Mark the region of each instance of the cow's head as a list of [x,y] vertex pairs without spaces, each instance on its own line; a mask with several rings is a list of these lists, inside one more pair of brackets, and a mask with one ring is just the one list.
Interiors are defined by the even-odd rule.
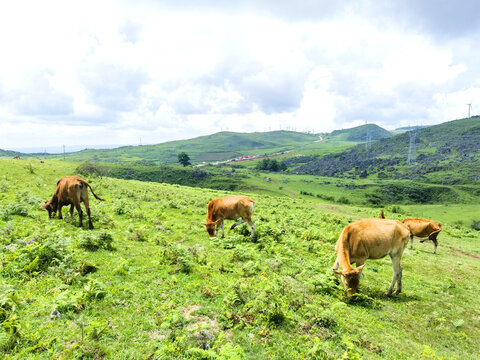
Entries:
[[334,270],[335,273],[341,275],[342,281],[346,290],[348,295],[352,295],[358,292],[359,285],[361,272],[364,266],[365,265],[362,265],[358,267],[353,269],[345,270]]
[[214,237],[215,235],[216,222],[214,222],[208,221],[207,223],[203,223],[204,227],[205,226],[210,238]]
[[48,212],[49,218],[50,218],[54,217],[57,210],[57,208],[56,203],[52,202],[52,200],[47,200],[44,205],[41,206],[40,209],[49,211]]

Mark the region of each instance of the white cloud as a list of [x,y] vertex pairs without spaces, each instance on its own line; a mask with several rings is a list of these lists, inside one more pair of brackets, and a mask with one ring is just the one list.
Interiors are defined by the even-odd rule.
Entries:
[[480,87],[477,83],[477,87],[473,87],[455,92],[445,93],[439,93],[434,95],[434,105],[429,109],[430,117],[437,120],[437,122],[449,121],[454,119],[463,118],[468,116],[468,104],[471,104],[470,116],[480,115]]
[[[461,100],[462,96],[475,98],[480,85],[479,51],[476,42],[479,26],[468,17],[459,30],[447,34],[439,27],[448,12],[459,14],[448,1],[434,6],[428,2],[393,2],[388,6],[369,1],[348,1],[340,5],[327,1],[309,1],[293,4],[288,1],[247,1],[239,3],[208,1],[189,2],[167,1],[101,1],[24,1],[0,3],[0,120],[3,126],[0,135],[0,148],[17,147],[23,143],[42,146],[43,142],[66,141],[51,134],[51,126],[62,129],[64,137],[76,143],[137,143],[140,137],[149,143],[196,136],[227,129],[238,131],[259,131],[287,128],[303,130],[327,131],[367,121],[391,128],[410,122],[436,123],[466,115],[464,103],[478,100]],[[456,6],[472,12],[477,5],[471,1]],[[430,11],[420,17],[417,13],[418,9]]]

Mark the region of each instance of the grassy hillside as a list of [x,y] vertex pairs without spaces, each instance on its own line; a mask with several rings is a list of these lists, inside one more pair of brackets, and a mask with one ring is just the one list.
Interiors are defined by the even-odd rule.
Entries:
[[388,131],[375,124],[367,124],[347,129],[336,130],[327,135],[327,137],[332,138],[336,138],[341,139],[346,141],[361,142],[366,142],[367,137],[371,140],[378,140],[391,137],[393,135]]
[[289,166],[294,167],[300,173],[328,176],[347,177],[357,178],[364,177],[387,179],[415,179],[440,184],[478,184],[480,180],[480,117],[457,120],[422,129],[416,130],[416,163],[407,164],[411,133],[404,133],[372,143],[371,148],[367,150],[364,145],[358,145],[341,153],[329,154],[322,156],[309,156],[293,158],[288,162]]
[[193,162],[207,162],[231,159],[239,156],[271,153],[295,149],[318,139],[318,136],[290,131],[271,131],[273,132],[249,133],[221,132],[211,135],[198,137],[193,139],[168,142],[154,145],[120,147],[115,149],[85,150],[67,155],[67,159],[73,161],[92,161],[115,162],[146,160],[169,164],[174,164],[178,162],[177,155],[181,152],[186,152]]
[[467,209],[472,216],[478,216],[478,206],[389,206],[385,215],[395,218],[418,216],[441,218],[443,230],[439,237],[438,255],[431,254],[432,244],[415,242],[415,249],[406,251],[403,260],[403,294],[389,298],[382,296],[392,277],[392,266],[388,258],[367,262],[361,282],[361,295],[349,298],[331,275],[331,267],[335,259],[334,245],[344,225],[354,220],[378,215],[378,209],[327,204],[316,198],[295,199],[246,193],[256,201],[254,219],[256,226],[255,242],[250,241],[248,229],[245,224],[231,231],[226,223],[226,238],[210,239],[201,223],[205,218],[207,201],[228,192],[108,178],[87,178],[97,194],[107,199],[103,203],[90,197],[95,230],[79,229],[77,213],[72,219],[64,210],[65,220],[47,219],[47,212],[37,209],[53,192],[56,180],[61,176],[74,174],[77,164],[51,161],[30,165],[27,161],[0,160],[0,351],[5,359],[81,358],[104,359],[359,359],[471,359],[477,357],[480,341],[476,334],[480,325],[480,286],[475,276],[480,270],[479,233],[454,218]]

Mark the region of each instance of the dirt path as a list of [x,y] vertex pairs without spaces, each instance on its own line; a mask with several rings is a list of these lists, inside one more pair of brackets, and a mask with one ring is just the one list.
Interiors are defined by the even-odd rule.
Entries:
[[443,245],[446,247],[457,253],[459,253],[466,256],[479,260],[480,260],[480,256],[466,252],[462,250],[449,246]]
[[[455,253],[458,253],[474,259],[480,260],[480,256],[466,252],[457,248],[450,246],[442,244],[438,244],[438,247],[443,247],[447,248],[451,250]],[[423,241],[426,243],[429,243],[433,245],[433,243],[432,241],[427,239],[427,240]],[[415,239],[423,239],[421,238],[415,237]],[[453,255],[456,256],[456,254]]]
[[322,209],[329,212],[344,216],[352,217],[353,218],[357,218],[359,219],[362,218],[357,215],[359,214],[353,214],[345,212],[338,207],[339,206],[328,204],[324,204],[320,203],[316,206],[320,209]]
[[[282,186],[282,191],[288,194],[291,198],[295,199],[296,198],[296,194],[292,191],[287,189]],[[279,183],[277,179],[273,178],[272,177],[272,182],[277,186],[279,186]]]

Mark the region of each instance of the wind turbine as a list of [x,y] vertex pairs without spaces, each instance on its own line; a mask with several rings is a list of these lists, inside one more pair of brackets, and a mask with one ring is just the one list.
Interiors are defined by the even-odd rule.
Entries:
[[468,118],[470,118],[470,112],[472,103],[470,103],[465,105],[468,105]]

